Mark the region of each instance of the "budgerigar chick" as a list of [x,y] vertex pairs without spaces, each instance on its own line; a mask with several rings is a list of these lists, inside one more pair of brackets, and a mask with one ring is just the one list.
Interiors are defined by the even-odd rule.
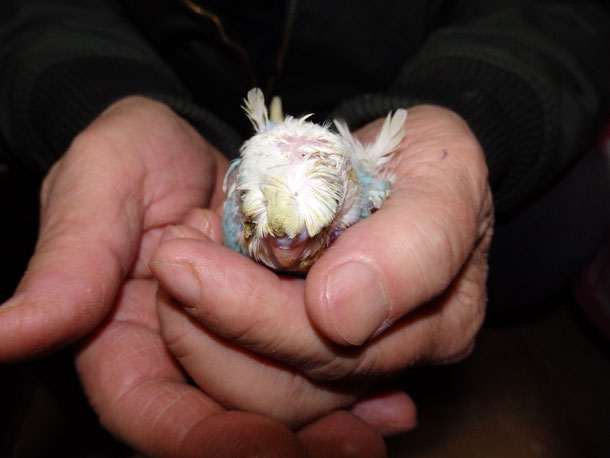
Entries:
[[366,217],[379,208],[390,193],[392,174],[386,167],[404,135],[403,125],[407,114],[404,108],[388,115],[374,143],[364,145],[352,136],[346,124],[335,119],[336,134],[328,125],[319,125],[308,121],[309,115],[299,118],[282,115],[279,99],[275,98],[271,106],[269,115],[261,89],[255,88],[248,92],[243,109],[257,132],[241,147],[241,157],[231,164],[224,181],[225,201],[223,219],[223,237],[225,245],[279,271],[307,271],[334,239],[349,226]]

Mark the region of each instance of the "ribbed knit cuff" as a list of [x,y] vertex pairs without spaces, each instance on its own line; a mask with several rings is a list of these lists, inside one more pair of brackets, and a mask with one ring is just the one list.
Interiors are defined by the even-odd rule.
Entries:
[[187,99],[155,93],[156,94],[142,94],[167,105],[174,111],[182,117],[189,121],[194,128],[198,130],[201,135],[230,159],[236,158],[239,154],[239,150],[245,139],[233,128],[219,117]]
[[458,113],[465,119],[483,147],[490,173],[490,179],[497,211],[513,210],[526,196],[540,185],[537,175],[543,156],[548,153],[551,147],[549,143],[553,136],[538,95],[519,77],[495,66],[478,60],[459,57],[445,57],[419,63],[404,73],[387,94],[361,96],[346,102],[339,107],[336,114],[354,127],[385,115],[391,110],[423,104],[434,104],[446,107]]
[[112,103],[127,95],[140,94],[145,92],[174,93],[179,91],[170,81],[163,78],[158,70],[145,63],[114,57],[87,57],[68,60],[47,67],[40,71],[30,86],[25,86],[16,109],[14,126],[15,130],[16,146],[29,153],[27,160],[35,161],[37,167],[46,170],[61,156],[75,136]]
[[141,95],[154,98],[168,105],[198,128],[207,139],[221,150],[233,153],[238,150],[241,139],[233,130],[212,114],[196,106],[184,90],[153,65],[128,59],[112,57],[86,57],[73,59],[49,66],[41,71],[26,92],[20,96],[20,103],[16,103],[15,124],[15,145],[19,150],[29,152],[22,160],[26,166],[44,173],[66,150],[74,137],[90,123],[106,108],[114,102],[129,95]]

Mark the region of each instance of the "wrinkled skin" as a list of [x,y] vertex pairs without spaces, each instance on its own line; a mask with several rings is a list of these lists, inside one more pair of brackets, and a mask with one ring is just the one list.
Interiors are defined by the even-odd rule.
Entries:
[[[380,392],[376,396],[359,398],[349,411],[339,410],[319,416],[295,432],[270,416],[227,409],[214,398],[191,383],[164,342],[156,309],[157,286],[147,264],[167,225],[192,224],[186,216],[195,207],[219,209],[223,198],[219,187],[228,162],[184,121],[163,105],[141,97],[128,97],[112,105],[78,136],[45,178],[41,195],[41,226],[36,250],[14,296],[0,308],[0,362],[14,362],[39,356],[79,340],[75,362],[84,388],[102,423],[115,435],[148,456],[306,456],[384,456],[385,448],[381,435],[396,423],[402,431],[414,425],[414,405],[404,393],[393,391]],[[182,333],[183,326],[167,324],[167,329]],[[244,361],[242,371],[249,370],[249,361]]]
[[[394,161],[397,177],[390,196],[379,211],[347,229],[313,266],[305,280],[278,275],[255,262],[220,245],[220,216],[210,209],[192,213],[186,224],[167,231],[149,266],[163,288],[158,304],[162,333],[169,349],[193,379],[223,405],[241,408],[278,418],[294,428],[337,408],[350,406],[378,379],[417,364],[444,364],[464,358],[472,349],[484,316],[486,298],[487,254],[492,232],[493,208],[485,161],[480,147],[466,123],[453,112],[432,105],[411,108],[405,123],[406,134]],[[364,141],[372,139],[382,123],[378,119],[356,134]]]

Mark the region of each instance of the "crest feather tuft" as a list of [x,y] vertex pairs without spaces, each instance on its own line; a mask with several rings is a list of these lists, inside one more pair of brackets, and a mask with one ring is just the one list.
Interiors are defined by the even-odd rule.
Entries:
[[263,132],[267,127],[269,123],[268,111],[265,102],[263,93],[260,88],[253,88],[248,92],[244,102],[243,108],[248,118],[251,122],[258,133]]

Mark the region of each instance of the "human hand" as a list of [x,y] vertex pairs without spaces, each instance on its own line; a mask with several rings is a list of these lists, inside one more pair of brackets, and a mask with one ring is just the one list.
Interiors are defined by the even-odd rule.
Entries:
[[87,334],[107,316],[125,279],[149,275],[146,256],[157,243],[164,225],[182,220],[188,209],[194,206],[209,206],[214,200],[217,174],[225,173],[218,164],[220,156],[184,121],[163,105],[140,97],[130,97],[114,104],[76,138],[66,153],[51,169],[44,181],[41,193],[41,222],[36,250],[14,296],[0,308],[0,361],[11,361],[38,356],[68,344]]
[[[220,183],[228,165],[225,159],[206,142],[184,121],[163,105],[140,97],[129,97],[113,105],[79,136],[45,179],[41,195],[41,219],[40,236],[34,256],[14,298],[0,310],[0,360],[7,362],[38,356],[75,341],[106,320],[79,348],[76,363],[85,391],[104,425],[115,435],[150,456],[246,455],[254,452],[264,456],[302,456],[304,451],[337,450],[341,445],[357,443],[363,453],[378,456],[384,445],[375,432],[363,422],[345,412],[334,413],[300,431],[299,438],[278,422],[258,415],[227,411],[201,391],[190,385],[161,340],[155,306],[156,283],[152,280],[147,264],[151,250],[156,246],[165,225],[180,222],[191,207],[220,206]],[[328,428],[338,433],[339,442],[329,443]]]
[[[419,363],[439,364],[458,360],[468,354],[483,320],[485,305],[486,255],[491,237],[493,213],[485,161],[479,144],[464,121],[453,112],[439,107],[423,106],[411,108],[405,125],[406,133],[394,163],[396,177],[391,196],[377,213],[347,229],[312,267],[305,281],[279,275],[221,246],[216,239],[197,234],[183,226],[154,253],[151,268],[161,285],[177,302],[162,294],[158,303],[163,332],[170,349],[192,378],[223,404],[273,416],[294,427],[332,409],[352,405],[375,380]],[[356,134],[363,140],[371,139],[381,125],[378,120]],[[211,233],[220,233],[218,214],[205,212],[206,225],[216,227]],[[403,410],[393,414],[403,422],[397,429],[407,429],[408,405],[402,402]]]
[[[350,412],[365,421],[379,433],[386,435],[406,431],[415,425],[415,408],[410,398],[401,391],[384,388],[369,392],[370,383],[365,380],[343,386],[333,383],[322,383],[313,380],[300,371],[254,353],[211,332],[182,310],[182,306],[161,288],[157,297],[158,314],[161,324],[161,332],[169,348],[194,379],[206,392],[227,407],[263,413],[277,419],[295,429],[343,407],[350,406]],[[173,243],[212,244],[222,242],[219,214],[211,210],[195,210],[188,215],[184,225],[167,228],[162,238],[160,251],[171,251]],[[226,276],[224,288],[249,288],[252,282],[256,283],[260,277],[245,278]],[[150,265],[153,272],[166,272],[176,267],[183,269],[183,264],[166,263],[153,257]],[[178,274],[173,278],[172,291],[188,291],[189,273]],[[250,263],[249,259],[230,251],[240,260]],[[210,265],[211,269],[223,269],[223,265]],[[276,275],[262,267],[262,274]],[[293,303],[296,308],[302,303],[302,299]],[[360,438],[355,433],[354,439],[357,443]],[[224,265],[225,259],[218,259],[219,263]],[[192,261],[197,262],[195,251]],[[297,318],[295,325],[302,325]],[[301,284],[300,279],[291,279]]]
[[[385,445],[377,432],[358,417],[345,411],[334,412],[306,426],[295,434],[279,422],[265,416],[244,412],[228,410],[189,382],[188,378],[168,351],[160,334],[160,326],[155,307],[156,282],[148,278],[128,280],[121,290],[113,314],[101,328],[81,345],[77,354],[77,368],[90,401],[100,417],[100,421],[115,435],[148,456],[163,457],[193,457],[208,456],[315,457],[320,456],[381,457],[385,455]],[[362,405],[375,408],[376,399]]]

